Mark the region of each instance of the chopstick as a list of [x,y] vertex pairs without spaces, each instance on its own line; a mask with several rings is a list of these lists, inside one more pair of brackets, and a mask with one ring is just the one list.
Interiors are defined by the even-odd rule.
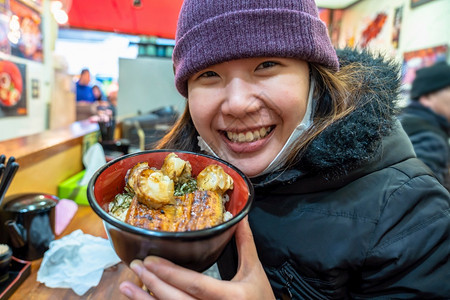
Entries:
[[1,204],[6,193],[6,192],[10,185],[13,178],[19,167],[19,164],[16,162],[14,157],[10,157],[6,165],[4,172],[4,174],[1,179],[0,184],[0,204]]
[[0,183],[1,181],[2,175],[5,169],[5,165],[2,163],[0,163]]
[[11,158],[10,156],[6,164],[6,168],[8,168],[8,165],[11,165],[14,161],[15,163],[15,157],[11,156]]
[[6,168],[5,163],[6,159],[6,155],[2,154],[0,156],[0,183],[1,181],[2,175]]

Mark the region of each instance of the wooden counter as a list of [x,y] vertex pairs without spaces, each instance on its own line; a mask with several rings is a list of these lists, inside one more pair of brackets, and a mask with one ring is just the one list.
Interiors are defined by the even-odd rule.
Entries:
[[96,139],[98,135],[98,124],[85,121],[75,122],[68,126],[43,132],[37,134],[21,137],[0,142],[0,154],[5,154],[7,157],[14,156],[19,164],[19,169],[14,178],[8,190],[7,195],[22,193],[33,192],[48,193],[57,195],[57,188],[58,184],[84,169],[82,161],[83,150],[88,143],[93,143]]
[[[128,299],[119,292],[119,284],[123,281],[128,280],[134,282],[139,286],[141,283],[136,275],[122,262],[117,265],[107,269],[103,273],[102,278],[98,286],[90,289],[82,296],[78,296],[72,289],[54,288],[48,288],[42,283],[36,281],[37,275],[42,259],[32,261],[31,273],[27,279],[22,283],[9,299],[14,300],[33,299],[37,300],[46,299],[62,299],[66,300],[77,299],[106,299],[123,300]],[[75,230],[80,229],[86,234],[107,238],[102,221],[89,206],[79,206],[78,210],[74,217],[71,221],[68,226],[57,239],[69,234]]]

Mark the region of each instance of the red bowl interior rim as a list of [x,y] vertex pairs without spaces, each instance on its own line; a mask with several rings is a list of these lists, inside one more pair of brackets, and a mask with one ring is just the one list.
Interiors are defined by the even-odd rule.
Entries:
[[[148,150],[134,153],[122,156],[109,162],[97,170],[93,175],[88,184],[88,192],[87,190],[88,201],[93,210],[106,222],[122,230],[143,236],[170,239],[201,239],[216,235],[232,227],[245,217],[248,213],[253,202],[254,192],[253,186],[248,177],[233,165],[221,159],[213,157],[209,155],[179,150],[162,149],[164,150]],[[131,159],[138,162],[144,160],[137,160],[138,156],[156,155],[163,157],[172,152],[180,156],[189,156],[193,155],[201,159],[212,160],[216,163],[224,167],[225,171],[232,176],[235,182],[235,190],[237,181],[242,193],[248,194],[247,200],[240,211],[232,216],[233,218],[214,227],[195,231],[174,232],[158,231],[145,229],[137,227],[121,221],[107,213],[97,201],[95,188],[97,183],[108,173],[108,178],[112,177],[111,181],[117,180],[118,175],[123,182],[122,185],[116,183],[111,193],[116,194],[123,191],[125,174],[129,167],[125,168],[118,166]],[[189,160],[193,168],[193,174],[196,175],[195,166],[192,160]]]

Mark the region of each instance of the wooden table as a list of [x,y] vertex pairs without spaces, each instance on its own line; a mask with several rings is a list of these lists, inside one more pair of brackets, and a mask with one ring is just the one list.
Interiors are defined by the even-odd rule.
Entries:
[[71,125],[30,135],[16,138],[4,141],[0,141],[0,154],[6,155],[8,159],[13,155],[20,166],[12,182],[8,189],[6,196],[9,196],[22,193],[32,193],[37,192],[58,195],[58,186],[60,183],[83,170],[84,166],[82,161],[83,153],[87,148],[98,140],[97,136],[99,128],[98,124],[86,120],[73,123]]
[[[31,273],[27,279],[22,283],[9,299],[13,300],[52,299],[58,300],[62,299],[66,300],[75,299],[128,299],[119,292],[119,284],[125,280],[129,280],[141,286],[141,283],[136,275],[122,262],[117,265],[107,269],[103,273],[102,278],[98,286],[92,288],[82,296],[78,296],[72,289],[54,288],[48,288],[42,283],[36,281],[37,275],[42,259],[32,261],[31,269]],[[82,206],[80,205],[74,217],[67,227],[57,239],[69,234],[75,230],[80,229],[86,234],[107,238],[102,221],[89,206]]]

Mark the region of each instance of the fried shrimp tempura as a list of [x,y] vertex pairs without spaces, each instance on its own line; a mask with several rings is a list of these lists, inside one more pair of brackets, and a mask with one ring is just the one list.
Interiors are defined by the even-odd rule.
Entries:
[[233,180],[230,175],[225,172],[221,166],[217,165],[209,165],[200,172],[197,177],[197,185],[200,190],[206,190],[215,191],[221,195],[222,195],[228,190],[233,188]]
[[150,208],[158,208],[164,205],[171,204],[175,204],[174,189],[174,183],[168,176],[164,175],[161,171],[157,170],[148,169],[144,169],[140,171],[138,178],[135,183],[133,187],[137,197],[138,201],[144,204]]

